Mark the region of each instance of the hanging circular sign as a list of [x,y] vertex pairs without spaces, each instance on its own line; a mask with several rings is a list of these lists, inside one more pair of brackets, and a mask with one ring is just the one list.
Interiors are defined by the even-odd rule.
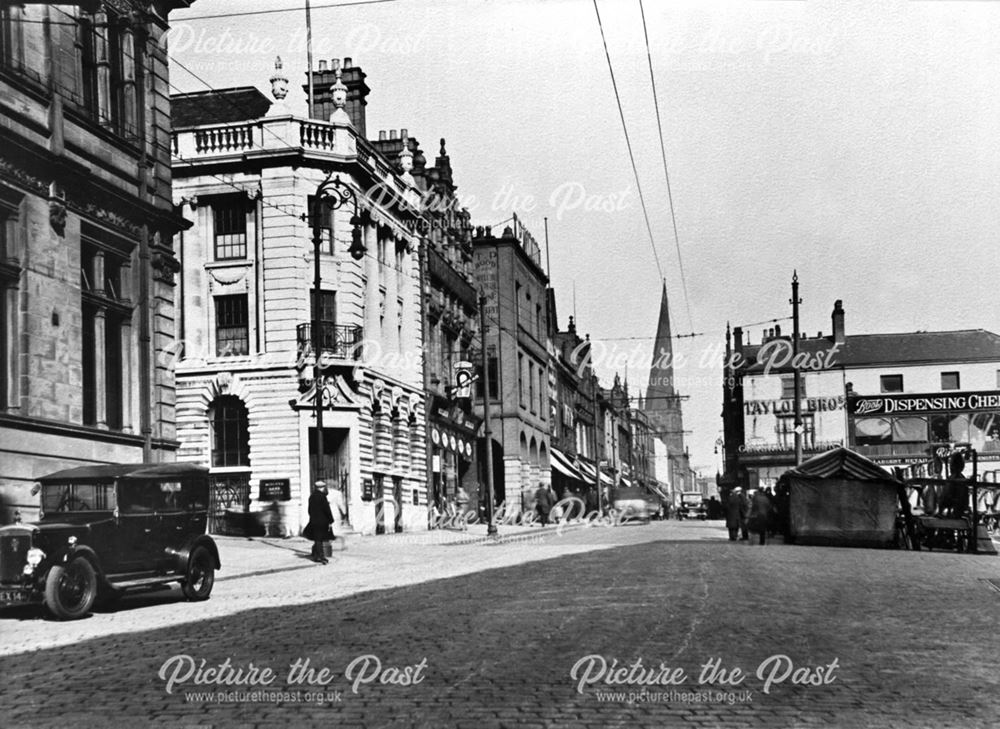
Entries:
[[436,429],[431,429],[431,437],[432,443],[436,446],[440,444],[440,432]]
[[450,448],[453,450],[457,450],[457,441],[454,435],[451,435],[449,441]]

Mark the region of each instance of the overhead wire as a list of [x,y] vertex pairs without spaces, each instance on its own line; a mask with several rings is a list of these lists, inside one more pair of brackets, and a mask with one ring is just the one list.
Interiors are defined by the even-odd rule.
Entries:
[[597,0],[592,0],[599,27],[613,89],[624,134],[627,150],[635,180],[649,238],[650,244],[661,281],[665,278],[658,254],[646,204],[639,177],[626,121],[624,115],[621,99],[614,73],[603,25],[598,6]]
[[641,15],[650,79],[652,95],[654,104],[663,169],[665,178],[679,270],[690,329],[694,329],[680,244],[671,186],[665,150],[665,145],[652,61],[646,20],[644,12],[643,1],[639,0],[639,6]]
[[[171,19],[171,22],[183,22],[234,17],[254,16],[287,12],[298,12],[302,10],[301,6],[283,8],[276,8],[261,10],[213,14],[187,17],[183,18],[176,17]],[[400,0],[350,0],[346,2],[312,5],[311,10],[318,10],[345,7],[392,3]]]

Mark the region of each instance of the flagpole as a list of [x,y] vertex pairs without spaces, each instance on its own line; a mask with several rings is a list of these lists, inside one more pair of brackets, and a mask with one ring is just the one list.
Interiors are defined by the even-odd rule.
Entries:
[[307,33],[307,69],[308,91],[308,115],[310,119],[314,118],[314,96],[313,73],[312,31],[310,3],[309,0],[305,0],[306,27]]

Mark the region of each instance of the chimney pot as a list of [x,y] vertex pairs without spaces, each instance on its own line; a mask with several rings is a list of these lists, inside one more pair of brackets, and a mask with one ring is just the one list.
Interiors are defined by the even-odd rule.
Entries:
[[350,57],[345,57],[343,63],[344,70],[352,67],[352,58]]
[[408,138],[408,131],[405,127],[400,130],[400,137],[404,139]]
[[776,325],[776,326],[774,330],[775,337],[780,337],[781,335],[780,325]]
[[379,131],[379,135],[378,137],[379,141],[385,141],[386,139],[386,132],[385,130],[381,130]]
[[335,71],[340,68],[341,64],[341,63],[340,59],[336,58],[332,59],[331,60],[331,70]]
[[327,62],[323,59],[319,60],[319,65],[318,70],[321,72],[325,72],[327,69]]
[[392,139],[396,139],[397,137],[396,130],[394,129],[390,129],[389,134],[389,138]]

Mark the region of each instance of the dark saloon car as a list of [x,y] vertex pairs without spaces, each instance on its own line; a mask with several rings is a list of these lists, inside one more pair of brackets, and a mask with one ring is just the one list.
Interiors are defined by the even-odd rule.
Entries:
[[58,619],[76,619],[88,614],[97,600],[111,603],[127,590],[152,589],[178,582],[187,600],[208,600],[220,562],[216,544],[206,533],[209,489],[207,469],[191,463],[113,464],[78,467],[54,473],[39,480],[41,511],[38,523],[0,526],[0,607],[39,601]]

